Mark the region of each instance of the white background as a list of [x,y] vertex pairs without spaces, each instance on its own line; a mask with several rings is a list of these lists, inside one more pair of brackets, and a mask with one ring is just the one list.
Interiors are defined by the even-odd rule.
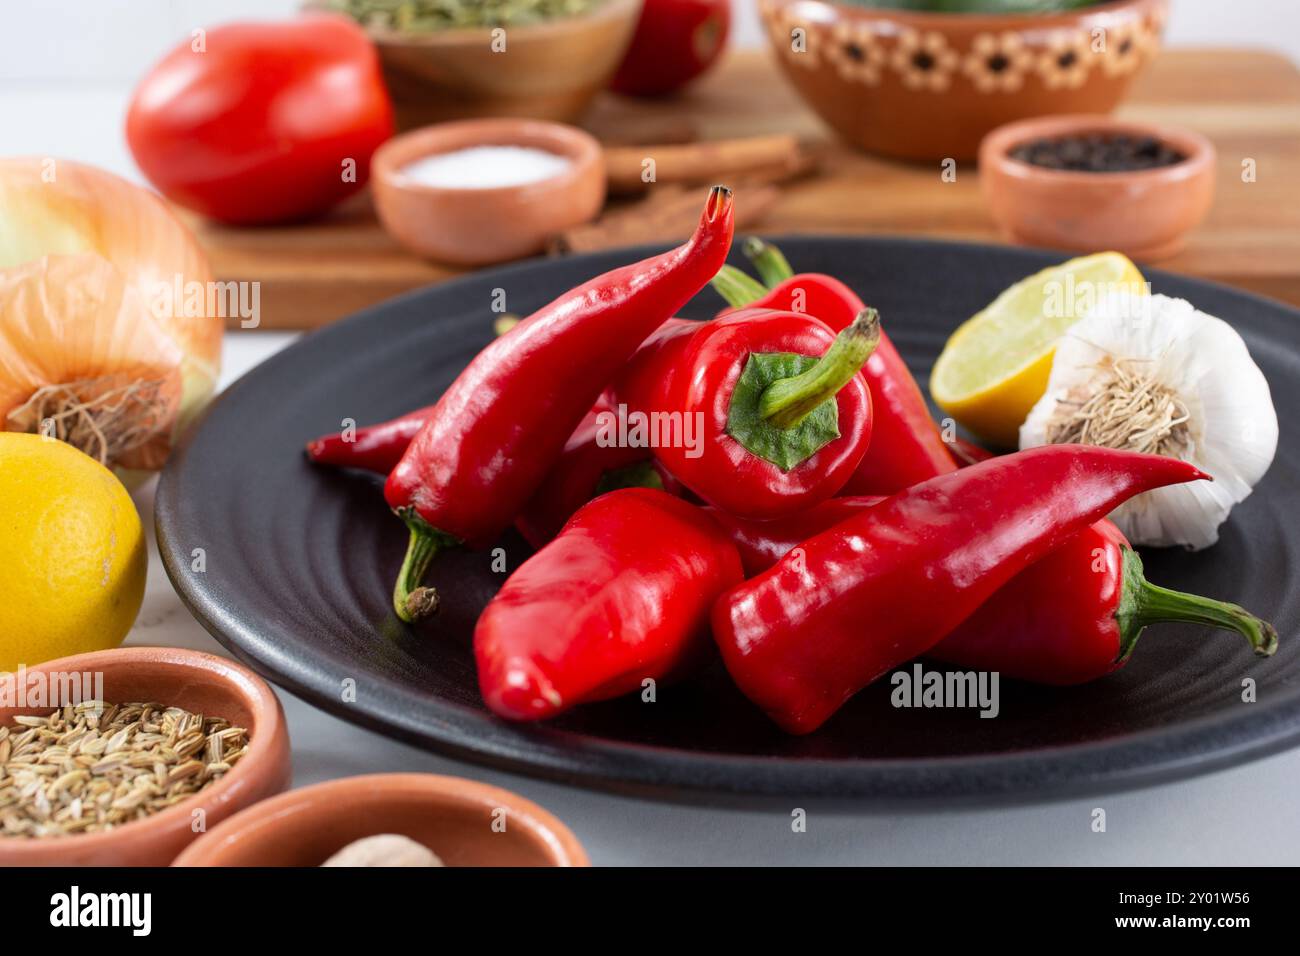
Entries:
[[[0,0],[0,155],[41,155],[85,160],[140,182],[141,178],[121,135],[126,106],[132,87],[147,67],[194,29],[235,19],[284,17],[299,7],[299,0]],[[1174,0],[1166,41],[1171,45],[1229,45],[1281,50],[1300,62],[1300,0]],[[733,37],[738,46],[756,46],[763,43],[753,0],[732,0],[736,15]]]
[[[516,789],[555,812],[572,827],[598,864],[627,864],[1280,864],[1297,862],[1300,832],[1294,797],[1300,777],[1300,750],[1178,785],[1134,793],[1027,807],[939,814],[830,813],[808,803],[808,832],[793,835],[788,811],[752,812],[697,808],[612,797],[460,764],[388,740],[330,717],[282,692],[294,747],[296,786],[360,772],[432,771],[473,777]],[[135,171],[121,138],[122,116],[132,83],[160,54],[194,28],[234,18],[285,15],[296,6],[293,0],[0,0],[0,153],[74,157],[130,175]],[[1170,42],[1282,48],[1300,60],[1300,0],[1175,0]],[[167,581],[154,551],[145,604],[130,641],[139,644],[171,644],[224,653],[183,608]],[[288,334],[243,333],[226,336],[224,384],[292,339]],[[737,34],[741,42],[759,42],[752,9],[743,1]],[[1091,832],[1092,810],[1099,806],[1107,810],[1107,833]],[[150,488],[137,496],[147,526],[152,527]]]
[[[272,18],[287,15],[298,7],[298,0],[0,0],[0,79],[131,79],[192,28],[240,18]],[[1171,44],[1258,46],[1287,51],[1293,58],[1300,59],[1300,3],[1295,0],[1174,0],[1167,38]],[[737,42],[753,46],[761,42],[753,0],[734,0]]]

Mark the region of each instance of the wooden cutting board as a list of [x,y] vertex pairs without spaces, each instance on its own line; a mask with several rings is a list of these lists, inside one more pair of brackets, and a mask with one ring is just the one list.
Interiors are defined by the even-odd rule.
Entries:
[[[1165,52],[1138,80],[1120,115],[1196,128],[1212,138],[1219,151],[1216,205],[1181,254],[1157,264],[1162,268],[1233,285],[1300,305],[1300,95],[1300,72],[1286,57],[1259,51],[1201,49]],[[942,182],[938,169],[877,159],[840,145],[787,86],[766,51],[738,51],[680,99],[660,102],[633,101],[606,94],[594,107],[586,125],[599,135],[623,139],[630,129],[688,118],[706,139],[781,132],[824,143],[824,160],[818,175],[787,185],[759,228],[761,232],[889,233],[1001,242],[979,192],[976,168],[959,169],[956,182]],[[253,230],[218,227],[185,213],[209,251],[218,279],[261,281],[261,328],[311,329],[405,291],[456,276],[460,270],[424,262],[407,253],[386,234],[371,214],[368,196],[360,196],[325,220],[302,226]],[[1257,181],[1243,183],[1240,169],[1244,159],[1256,160]]]

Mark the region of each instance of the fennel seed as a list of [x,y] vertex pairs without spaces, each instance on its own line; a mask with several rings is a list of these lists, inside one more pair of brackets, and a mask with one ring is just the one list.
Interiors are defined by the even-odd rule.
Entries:
[[0,726],[0,837],[41,838],[107,830],[154,814],[199,792],[231,769],[247,753],[248,733],[224,720],[154,703],[105,704],[87,700],[40,717],[14,717],[13,726]]

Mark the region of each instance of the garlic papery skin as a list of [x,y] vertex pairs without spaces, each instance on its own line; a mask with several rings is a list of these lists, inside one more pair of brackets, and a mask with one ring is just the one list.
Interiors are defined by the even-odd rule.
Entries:
[[1109,516],[1134,545],[1182,546],[1198,551],[1215,543],[1232,507],[1246,497],[1268,469],[1277,450],[1278,424],[1269,386],[1240,335],[1224,321],[1195,309],[1188,301],[1162,295],[1140,296],[1120,291],[1104,297],[1066,333],[1057,347],[1047,389],[1020,428],[1020,449],[1068,440],[1169,455],[1191,462],[1214,479],[1148,491],[1128,501]]

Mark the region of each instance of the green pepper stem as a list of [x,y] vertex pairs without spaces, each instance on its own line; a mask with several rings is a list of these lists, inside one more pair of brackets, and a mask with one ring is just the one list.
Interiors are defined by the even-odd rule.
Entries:
[[744,240],[743,247],[744,254],[755,268],[764,284],[772,288],[794,276],[794,270],[780,249],[756,236],[751,236]]
[[615,490],[635,488],[647,488],[664,490],[663,480],[652,459],[604,471],[597,482],[594,495],[596,497]]
[[412,623],[436,613],[439,605],[439,597],[435,588],[422,586],[423,578],[441,546],[449,541],[448,537],[434,528],[415,514],[414,509],[398,509],[398,514],[408,526],[410,533],[408,548],[394,588],[393,601],[394,609],[401,620]]
[[1124,587],[1127,598],[1118,615],[1121,627],[1121,657],[1127,657],[1142,629],[1150,624],[1177,621],[1194,623],[1238,632],[1247,639],[1258,656],[1265,657],[1273,655],[1278,648],[1278,635],[1274,626],[1238,605],[1154,585],[1145,578],[1140,557],[1133,551],[1126,549],[1124,555]]
[[776,428],[785,429],[793,428],[822,403],[834,397],[858,372],[878,345],[880,334],[879,312],[873,308],[867,308],[858,315],[854,322],[840,332],[826,353],[811,368],[799,375],[775,381],[764,390],[759,401],[759,415]]
[[725,263],[711,281],[711,285],[727,302],[732,308],[740,308],[751,304],[765,297],[768,291],[761,283],[737,268]]

